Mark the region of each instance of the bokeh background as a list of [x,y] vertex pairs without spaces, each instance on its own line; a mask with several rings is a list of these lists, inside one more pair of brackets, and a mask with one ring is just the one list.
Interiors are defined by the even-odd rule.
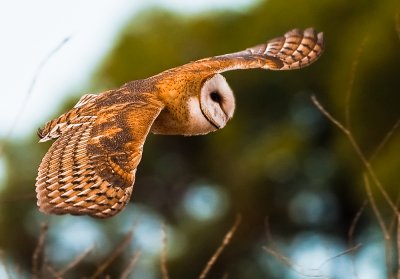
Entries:
[[[4,35],[0,48],[1,98],[0,153],[0,278],[22,278],[31,276],[33,256],[42,223],[48,223],[49,232],[43,246],[47,261],[56,271],[66,266],[74,257],[93,247],[93,251],[76,267],[67,273],[67,278],[78,278],[91,275],[96,267],[118,244],[128,232],[133,231],[132,243],[104,273],[116,279],[135,251],[142,251],[131,278],[161,278],[159,258],[163,243],[161,228],[164,223],[168,242],[168,269],[171,278],[197,278],[239,213],[243,219],[235,235],[210,272],[209,278],[302,278],[313,276],[320,278],[383,278],[396,271],[395,264],[387,271],[383,234],[368,203],[349,238],[349,231],[367,196],[362,177],[363,166],[347,139],[311,102],[313,94],[343,124],[349,112],[349,127],[367,158],[372,156],[371,165],[393,201],[399,197],[400,137],[398,128],[393,130],[390,138],[376,154],[376,149],[400,117],[400,6],[398,1],[291,0],[191,1],[43,1],[0,2],[0,33]],[[81,95],[118,87],[127,81],[144,78],[196,59],[240,50],[282,34],[295,27],[305,28],[310,26],[325,33],[326,49],[321,59],[310,67],[293,72],[270,72],[259,70],[228,72],[224,74],[236,94],[237,108],[234,118],[222,131],[202,137],[159,136],[149,135],[138,171],[132,200],[126,210],[109,220],[98,220],[87,217],[47,216],[37,211],[34,188],[38,165],[50,144],[37,144],[36,128],[74,105]],[[372,192],[385,220],[388,224],[394,215],[374,186]],[[292,267],[264,250],[263,246],[273,247],[292,260]],[[43,66],[42,62],[65,37],[71,38]],[[360,243],[361,247],[353,252],[333,257]],[[33,90],[28,90],[36,74]],[[397,256],[393,248],[394,263]]]

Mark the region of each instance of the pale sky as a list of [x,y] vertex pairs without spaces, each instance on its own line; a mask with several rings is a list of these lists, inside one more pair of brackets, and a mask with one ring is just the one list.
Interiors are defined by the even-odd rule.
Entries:
[[[12,131],[12,137],[22,137],[33,133],[56,112],[68,93],[82,91],[82,95],[86,93],[88,83],[91,79],[93,73],[107,53],[111,51],[116,38],[123,27],[134,15],[147,7],[154,6],[161,6],[182,13],[196,13],[216,9],[244,9],[258,0],[192,0],[188,1],[176,0],[87,0],[83,1],[71,0],[14,0],[12,1],[0,1],[0,32],[1,36],[0,53],[0,81],[1,87],[0,118],[0,138],[8,134],[14,122],[18,118],[18,122]],[[45,65],[41,70],[31,95],[27,97],[28,88],[38,67],[46,56],[67,37],[72,37]],[[17,116],[23,106],[24,99],[27,105],[19,118]]]

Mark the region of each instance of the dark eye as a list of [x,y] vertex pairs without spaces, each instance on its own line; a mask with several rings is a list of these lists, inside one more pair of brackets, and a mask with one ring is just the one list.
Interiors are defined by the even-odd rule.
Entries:
[[214,102],[219,103],[221,102],[221,96],[218,92],[214,91],[215,92],[211,92],[210,95],[211,98]]

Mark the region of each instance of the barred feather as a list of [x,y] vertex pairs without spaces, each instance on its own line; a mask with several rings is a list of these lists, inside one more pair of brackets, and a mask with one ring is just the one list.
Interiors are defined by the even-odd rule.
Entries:
[[38,204],[40,210],[46,213],[59,214],[63,214],[68,213],[76,215],[82,215],[86,214],[102,218],[111,216],[119,212],[128,202],[132,192],[132,187],[121,187],[118,185],[113,185],[98,175],[96,171],[97,167],[96,162],[88,152],[87,146],[93,124],[88,122],[83,124],[72,127],[53,144],[43,159],[39,169],[36,185]]

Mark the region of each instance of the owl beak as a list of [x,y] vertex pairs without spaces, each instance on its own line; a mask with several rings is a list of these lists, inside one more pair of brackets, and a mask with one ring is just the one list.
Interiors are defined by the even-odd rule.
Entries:
[[208,116],[209,115],[202,110],[204,109],[201,109],[201,111],[203,115],[207,120],[208,122],[214,126],[217,130],[221,128],[212,118]]

